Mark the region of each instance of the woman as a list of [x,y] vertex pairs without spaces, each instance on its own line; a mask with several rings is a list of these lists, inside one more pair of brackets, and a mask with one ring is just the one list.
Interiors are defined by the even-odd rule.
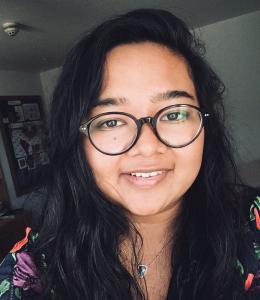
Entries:
[[50,136],[50,165],[44,176],[43,187],[48,199],[44,211],[43,221],[38,234],[31,232],[28,228],[26,238],[17,244],[2,264],[0,299],[19,299],[22,294],[22,299],[151,299],[259,299],[259,227],[260,200],[254,192],[239,185],[230,145],[224,124],[223,99],[224,86],[203,57],[203,47],[180,19],[163,10],[140,9],[105,22],[89,33],[71,50],[63,67],[54,95],[51,107]]

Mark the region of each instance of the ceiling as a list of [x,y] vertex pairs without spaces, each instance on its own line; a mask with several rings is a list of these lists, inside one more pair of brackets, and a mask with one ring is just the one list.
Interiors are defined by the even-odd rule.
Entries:
[[0,27],[0,70],[11,70],[29,72],[39,72],[57,67],[61,65],[65,54],[74,42],[83,32],[111,16],[125,12],[132,9],[144,7],[169,9],[169,10],[185,20],[195,28],[240,15],[255,11],[260,9],[260,0],[127,0],[27,0],[0,0],[0,25],[5,22],[15,21],[23,25],[18,35],[12,38],[8,37]]

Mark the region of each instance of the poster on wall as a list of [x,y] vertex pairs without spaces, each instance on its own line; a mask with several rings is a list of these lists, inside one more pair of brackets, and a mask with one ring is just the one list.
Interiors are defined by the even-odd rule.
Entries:
[[35,179],[41,167],[49,163],[49,160],[47,152],[47,136],[45,124],[41,107],[41,100],[40,96],[0,96],[0,107],[1,127],[7,156],[16,191],[16,195],[19,196],[28,193],[32,190]]

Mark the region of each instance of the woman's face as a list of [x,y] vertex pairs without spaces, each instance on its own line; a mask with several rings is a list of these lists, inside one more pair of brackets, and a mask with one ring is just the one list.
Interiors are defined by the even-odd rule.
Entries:
[[[165,145],[157,139],[149,124],[144,124],[140,136],[136,144],[126,153],[115,156],[103,154],[93,147],[86,136],[83,140],[87,159],[93,171],[97,183],[101,190],[116,202],[122,205],[134,216],[150,216],[160,214],[167,211],[173,213],[179,201],[195,180],[201,166],[204,141],[204,131],[202,131],[197,139],[188,146],[181,148],[172,148]],[[175,54],[166,47],[150,42],[122,45],[113,49],[108,53],[105,67],[102,91],[99,98],[101,102],[108,98],[118,100],[116,104],[94,106],[91,116],[110,111],[127,112],[138,118],[155,115],[158,111],[164,107],[175,104],[188,104],[199,106],[193,82],[189,73],[187,64],[183,58]],[[161,95],[169,91],[184,91],[191,96],[173,97],[167,99]],[[144,178],[130,175],[130,173],[145,173],[153,171],[162,171],[162,173],[154,177]]]

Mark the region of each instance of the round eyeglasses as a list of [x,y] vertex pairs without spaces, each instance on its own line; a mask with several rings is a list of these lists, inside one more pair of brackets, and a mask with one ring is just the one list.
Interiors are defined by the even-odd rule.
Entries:
[[102,113],[91,118],[80,126],[79,130],[87,136],[92,144],[96,149],[104,154],[111,155],[119,155],[126,152],[135,145],[140,135],[142,126],[146,123],[150,124],[157,138],[165,145],[174,148],[179,148],[184,147],[192,143],[199,135],[203,127],[204,122],[204,118],[209,117],[209,113],[204,113],[201,109],[195,106],[186,104],[178,104],[165,107],[159,111],[152,117],[149,116],[138,119],[130,114],[122,112],[108,112]]

